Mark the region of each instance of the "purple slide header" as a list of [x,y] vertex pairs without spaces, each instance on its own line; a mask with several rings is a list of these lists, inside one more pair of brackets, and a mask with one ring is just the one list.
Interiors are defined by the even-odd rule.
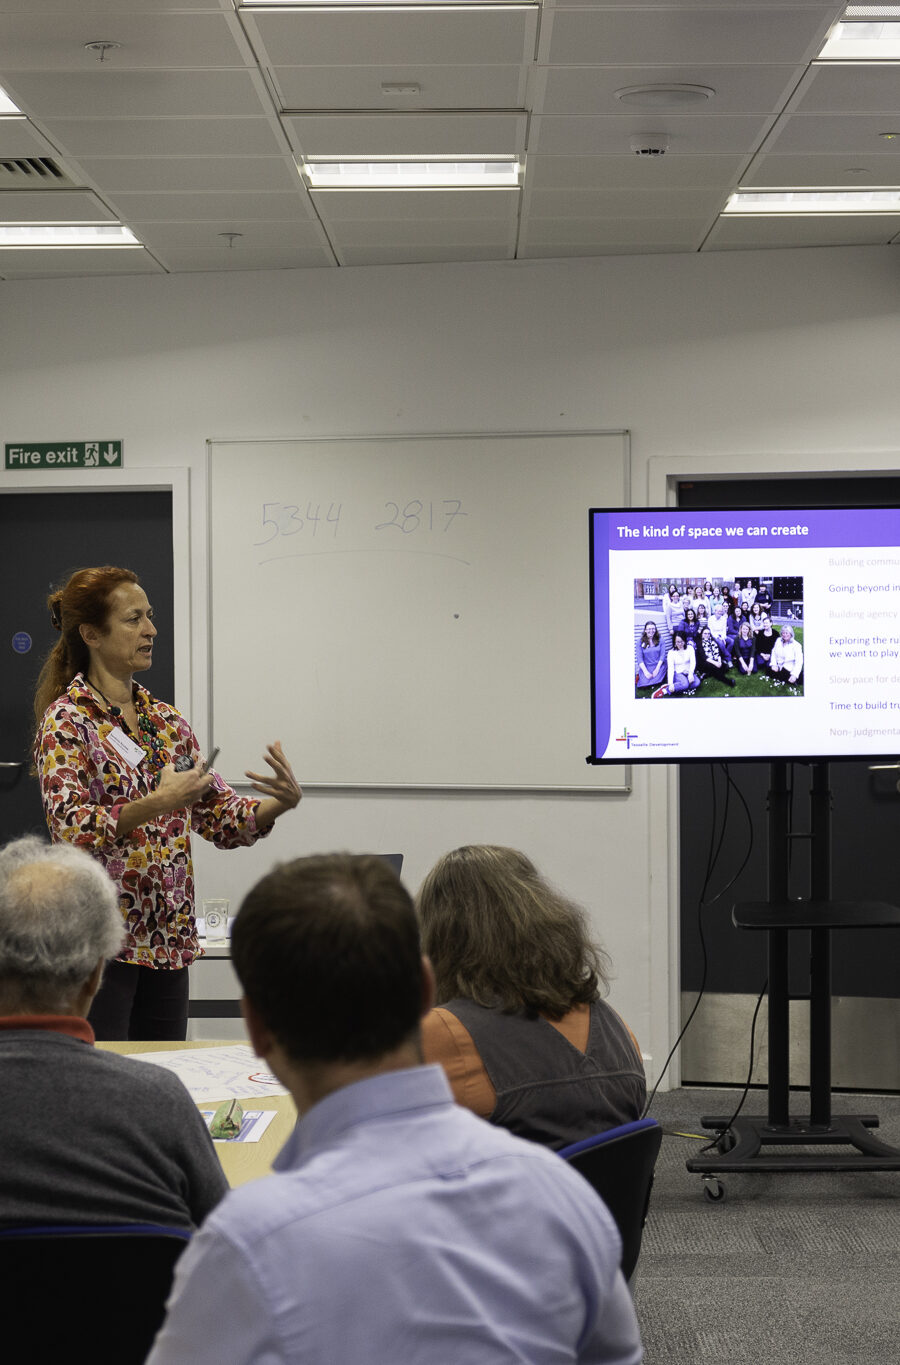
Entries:
[[900,543],[900,510],[890,508],[836,509],[696,511],[673,509],[621,510],[591,509],[596,549],[605,542],[610,552],[636,550],[643,552],[650,548],[734,545],[747,548],[774,547],[829,549],[875,547],[896,548]]

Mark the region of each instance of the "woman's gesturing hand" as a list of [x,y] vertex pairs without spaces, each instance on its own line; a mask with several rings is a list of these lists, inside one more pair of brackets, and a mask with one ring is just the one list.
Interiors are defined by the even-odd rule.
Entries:
[[[246,774],[255,789],[270,800],[261,804],[257,812],[257,823],[264,825],[284,811],[295,808],[302,798],[302,790],[284,753],[280,741],[276,741],[267,747],[265,761],[272,770],[271,774],[259,774],[248,770]],[[270,808],[269,801],[274,803]]]

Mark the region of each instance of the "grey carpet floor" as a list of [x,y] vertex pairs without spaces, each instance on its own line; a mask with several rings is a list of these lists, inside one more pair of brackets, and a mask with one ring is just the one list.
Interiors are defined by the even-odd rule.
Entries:
[[[900,1172],[780,1172],[724,1175],[725,1199],[714,1203],[705,1198],[701,1176],[687,1172],[684,1162],[708,1140],[666,1135],[663,1140],[637,1274],[635,1299],[648,1365],[756,1362],[768,1365],[900,1365]],[[667,1129],[698,1134],[701,1114],[731,1114],[739,1097],[738,1091],[685,1088],[656,1096],[650,1113]],[[876,1113],[881,1120],[875,1135],[900,1148],[900,1096],[834,1095],[833,1113]],[[766,1092],[753,1090],[743,1112],[765,1114]],[[791,1112],[801,1112],[808,1100],[792,1094]]]

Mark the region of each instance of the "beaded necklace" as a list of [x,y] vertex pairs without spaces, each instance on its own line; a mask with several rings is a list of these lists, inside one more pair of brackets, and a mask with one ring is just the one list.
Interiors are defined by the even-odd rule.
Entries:
[[[151,791],[157,786],[158,775],[167,762],[162,742],[159,738],[159,728],[149,713],[142,692],[138,688],[134,701],[138,722],[138,739],[146,754],[146,767],[149,775]],[[131,730],[120,707],[112,704],[98,686],[86,679],[90,687],[102,698],[108,709],[110,716],[118,720],[126,733],[131,734]]]

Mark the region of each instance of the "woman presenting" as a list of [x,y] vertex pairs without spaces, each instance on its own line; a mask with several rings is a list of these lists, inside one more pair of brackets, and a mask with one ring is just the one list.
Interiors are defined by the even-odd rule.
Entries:
[[221,848],[244,846],[267,834],[275,818],[297,805],[303,795],[278,741],[267,747],[268,774],[246,773],[263,799],[240,797],[205,764],[191,727],[174,707],[153,697],[133,676],[150,668],[156,627],[148,600],[133,571],[107,566],[80,570],[48,599],[52,624],[62,634],[41,671],[34,702],[37,725],[34,754],[51,839],[81,845],[101,862],[119,891],[125,941],[117,959],[109,964],[88,1018],[100,1040],[183,1040],[186,1036],[189,990],[188,966],[198,953],[190,838],[192,829]]

